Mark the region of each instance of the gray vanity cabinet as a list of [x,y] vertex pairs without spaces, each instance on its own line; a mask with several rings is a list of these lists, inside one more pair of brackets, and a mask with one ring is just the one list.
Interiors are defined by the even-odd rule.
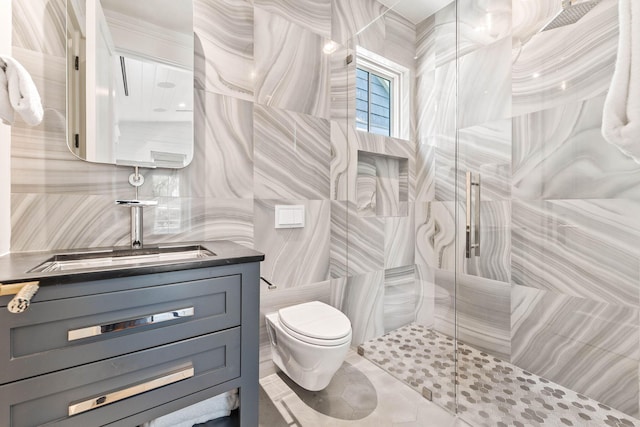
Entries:
[[240,389],[240,421],[242,426],[257,426],[258,362],[259,263],[250,262],[231,265],[107,278],[46,286],[45,279],[29,310],[21,314],[11,314],[5,309],[10,297],[0,297],[0,426],[21,427],[46,425],[88,427],[107,425],[132,427],[234,388]]

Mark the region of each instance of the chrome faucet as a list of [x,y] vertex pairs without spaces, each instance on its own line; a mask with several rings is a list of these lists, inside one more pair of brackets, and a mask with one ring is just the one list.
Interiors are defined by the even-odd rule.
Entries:
[[143,248],[143,208],[146,206],[153,206],[157,205],[158,201],[130,200],[115,200],[117,205],[129,207],[131,208],[131,249],[139,249]]

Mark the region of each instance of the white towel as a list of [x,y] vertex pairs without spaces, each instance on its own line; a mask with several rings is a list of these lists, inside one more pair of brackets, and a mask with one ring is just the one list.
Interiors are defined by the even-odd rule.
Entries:
[[236,389],[202,401],[190,406],[155,419],[142,425],[142,427],[191,427],[195,424],[204,423],[210,420],[221,417],[230,415],[231,410],[238,408],[238,398],[237,389]]
[[1,58],[6,65],[6,69],[3,74],[4,78],[0,77],[0,84],[3,88],[0,91],[0,113],[3,121],[8,124],[13,124],[13,113],[7,109],[5,97],[8,95],[9,102],[12,109],[19,114],[28,125],[34,126],[40,123],[43,117],[43,109],[40,96],[34,83],[30,75],[24,67],[17,61],[10,57],[6,56]]
[[636,0],[619,0],[619,42],[615,69],[612,82],[604,106],[602,133],[605,139],[616,146],[624,153],[640,164],[640,3]]
[[0,120],[5,123],[9,125],[13,123],[14,115],[14,111],[11,105],[9,97],[7,77],[5,72],[6,70],[6,63],[0,57]]

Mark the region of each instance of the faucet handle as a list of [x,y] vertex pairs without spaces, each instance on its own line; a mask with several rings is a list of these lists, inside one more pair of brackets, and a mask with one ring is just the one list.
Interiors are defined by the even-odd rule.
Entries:
[[152,200],[117,200],[114,202],[118,205],[131,207],[140,206],[156,206],[158,203],[158,201]]

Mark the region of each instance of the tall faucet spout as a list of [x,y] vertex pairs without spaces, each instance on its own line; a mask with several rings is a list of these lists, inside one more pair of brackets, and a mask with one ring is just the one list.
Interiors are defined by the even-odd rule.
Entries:
[[143,248],[143,208],[146,206],[153,206],[157,205],[157,201],[129,200],[116,200],[116,204],[122,206],[126,206],[131,208],[131,249],[139,249]]

